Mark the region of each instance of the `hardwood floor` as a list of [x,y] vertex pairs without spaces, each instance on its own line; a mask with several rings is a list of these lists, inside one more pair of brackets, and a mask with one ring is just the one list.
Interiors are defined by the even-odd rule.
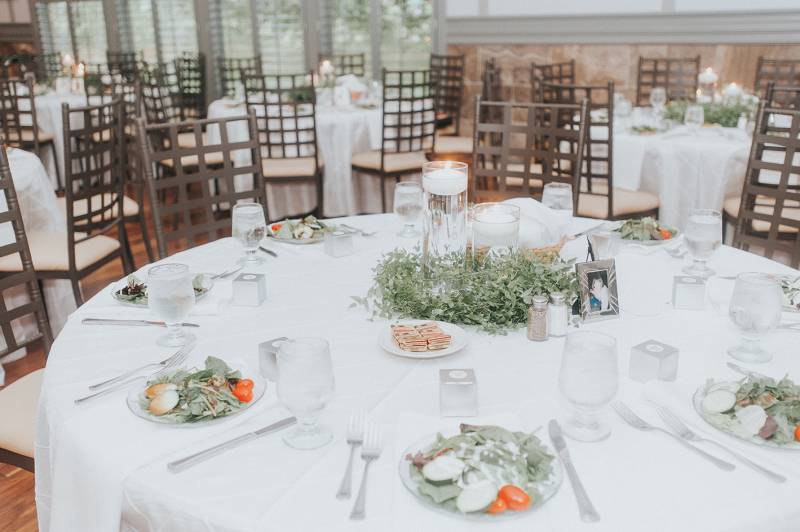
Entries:
[[0,463],[0,501],[4,501],[0,505],[0,530],[11,532],[34,532],[38,529],[37,525],[34,498],[34,477],[31,473]]

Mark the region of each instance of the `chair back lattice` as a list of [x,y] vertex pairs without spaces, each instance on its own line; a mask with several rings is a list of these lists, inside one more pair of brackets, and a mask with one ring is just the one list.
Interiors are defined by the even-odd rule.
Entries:
[[768,82],[764,98],[767,107],[782,107],[800,109],[800,83],[795,86],[778,85],[774,82]]
[[17,54],[7,57],[0,57],[0,78],[10,79],[11,78],[24,78],[30,75],[39,80],[39,75],[38,64],[39,56],[28,54]]
[[181,56],[175,59],[174,65],[180,97],[181,117],[182,121],[204,117],[206,108],[205,57],[203,53],[194,54],[184,52]]
[[37,57],[36,66],[36,71],[37,81],[47,84],[62,74],[62,57],[60,52],[55,53],[47,53],[41,54]]
[[7,144],[13,147],[22,148],[33,148],[34,152],[39,153],[39,139],[40,139],[36,108],[34,104],[34,85],[32,77],[28,77],[24,80],[16,79],[0,80],[0,126]]
[[117,98],[110,103],[72,108],[66,103],[62,104],[63,136],[65,165],[65,192],[68,232],[68,248],[70,269],[75,271],[75,244],[88,240],[97,235],[115,232],[122,235],[122,202],[125,170],[123,166],[125,141],[124,137],[121,99]]
[[[146,125],[142,119],[138,120],[138,129],[144,165],[144,172],[153,211],[159,255],[163,258],[174,252],[209,242],[231,234],[230,207],[240,201],[258,202],[265,206],[265,191],[255,114],[251,109],[246,116],[206,119],[180,123]],[[229,141],[227,133],[244,121],[249,133],[247,140]],[[179,146],[178,135],[192,133],[196,142],[194,147],[184,148]],[[219,128],[220,142],[212,144],[202,132],[211,128]],[[153,172],[156,167],[166,167],[170,170],[157,177]]]
[[733,246],[749,251],[752,246],[768,258],[783,258],[788,256],[790,265],[795,268],[800,265],[800,109],[769,108],[763,102],[759,105],[756,127],[753,138],[733,241]]
[[312,77],[307,74],[286,74],[281,75],[245,76],[244,81],[247,108],[256,114],[257,139],[261,146],[262,158],[267,159],[286,159],[314,157],[316,175],[319,164],[316,130],[316,96]]
[[[572,185],[574,208],[576,212],[588,121],[588,104],[585,100],[579,104],[557,104],[502,102],[484,102],[479,96],[476,100],[474,136],[473,140],[472,197],[477,201],[498,201],[509,197],[522,195],[542,198],[543,186],[554,181]],[[578,116],[569,123],[562,126],[558,124],[559,116],[567,113]]]
[[143,63],[141,52],[115,52],[107,51],[106,55],[107,63],[107,72],[112,75],[118,75],[123,77],[126,81],[131,82],[138,78],[140,70],[142,69]]
[[[754,93],[760,96],[765,96],[770,83],[774,84],[776,88],[786,86],[800,86],[800,59],[770,59],[759,56],[757,64],[755,76]],[[776,102],[782,104],[786,102],[780,101]]]
[[[0,214],[0,226],[10,225],[15,240],[0,246],[0,257],[15,256],[20,265],[19,271],[7,273],[0,277],[0,329],[6,346],[0,350],[1,357],[42,339],[46,355],[52,343],[52,337],[36,273],[33,266],[20,208],[13,181],[6,151],[8,147],[0,137],[0,188],[5,207]],[[9,294],[13,289],[24,286],[29,300],[22,304],[7,300]],[[31,335],[29,331],[24,331],[21,321],[34,318],[38,328],[38,334]]]
[[450,121],[453,126],[455,136],[459,136],[460,128],[461,111],[463,96],[463,84],[465,61],[465,55],[444,55],[430,54],[430,68],[435,100],[437,119]]
[[[610,217],[613,212],[613,150],[614,82],[610,81],[605,85],[575,85],[542,83],[543,102],[547,104],[577,104],[585,100],[589,108],[586,147],[581,177],[580,192],[608,197],[608,212]],[[557,124],[561,127],[579,127],[580,115],[568,109],[559,112]]]
[[263,76],[262,61],[261,55],[250,58],[225,58],[221,57],[217,58],[217,66],[221,85],[222,93],[229,96],[234,95],[236,83],[242,80],[242,71],[248,76]]
[[319,55],[319,60],[320,64],[324,60],[329,60],[335,68],[335,75],[338,76],[351,74],[363,78],[366,74],[366,62],[364,53],[358,54],[347,54]]
[[417,70],[392,71],[383,69],[383,100],[381,168],[384,168],[384,159],[386,154],[416,152],[434,152],[436,118],[434,92],[430,70]]
[[148,123],[155,124],[175,122],[180,122],[181,112],[180,96],[174,83],[174,75],[169,72],[167,64],[160,67],[154,68],[142,72],[140,84],[140,96],[145,118]]
[[683,100],[695,100],[698,84],[697,78],[700,67],[700,55],[693,58],[653,58],[639,57],[636,101],[638,106],[649,106],[650,93],[654,87],[661,87],[665,89],[668,101]]
[[547,90],[544,85],[549,84],[575,85],[576,74],[575,71],[575,59],[566,62],[543,64],[531,63],[531,77],[530,81],[532,94],[532,101],[536,102],[549,101],[553,101],[553,96],[549,94],[542,94]]

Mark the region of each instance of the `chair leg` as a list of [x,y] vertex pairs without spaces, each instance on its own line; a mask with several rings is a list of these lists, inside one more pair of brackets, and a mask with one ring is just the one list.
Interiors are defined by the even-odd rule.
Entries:
[[72,285],[73,293],[76,304],[78,307],[82,306],[83,302],[80,285],[77,275],[73,275],[70,279]]
[[56,174],[58,191],[64,190],[64,184],[62,183],[62,179],[61,175],[59,162],[56,155],[55,142],[49,143],[50,149],[52,153]]
[[381,173],[380,177],[381,193],[381,198],[382,212],[385,213],[387,212],[386,189],[385,184],[386,179]]
[[[148,259],[148,262],[152,263],[155,260],[146,221],[143,214],[140,214],[139,219],[139,223],[143,241]],[[135,263],[134,266],[135,269]]]
[[316,186],[317,184],[317,205],[318,217],[324,217],[324,190],[323,175],[320,173],[317,177]]
[[128,237],[126,228],[124,222],[119,224],[120,241],[121,247],[120,251],[123,268],[125,274],[128,275],[133,272],[134,261],[129,239]]

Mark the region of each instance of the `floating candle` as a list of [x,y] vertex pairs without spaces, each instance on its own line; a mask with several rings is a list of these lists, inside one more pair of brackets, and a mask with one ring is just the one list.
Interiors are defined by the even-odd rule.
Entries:
[[423,174],[423,190],[431,194],[442,195],[456,195],[466,191],[468,183],[466,169],[466,164],[463,168],[445,167],[430,171]]

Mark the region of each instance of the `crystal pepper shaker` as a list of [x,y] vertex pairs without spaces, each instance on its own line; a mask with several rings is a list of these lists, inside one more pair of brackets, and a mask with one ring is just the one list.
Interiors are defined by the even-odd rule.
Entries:
[[566,296],[561,292],[554,292],[550,295],[551,301],[548,308],[548,332],[549,336],[558,337],[562,337],[566,335],[569,321],[569,309],[566,303]]
[[547,327],[548,315],[548,298],[542,295],[538,295],[533,297],[531,306],[528,311],[527,330],[527,336],[530,341],[545,341],[548,337]]

